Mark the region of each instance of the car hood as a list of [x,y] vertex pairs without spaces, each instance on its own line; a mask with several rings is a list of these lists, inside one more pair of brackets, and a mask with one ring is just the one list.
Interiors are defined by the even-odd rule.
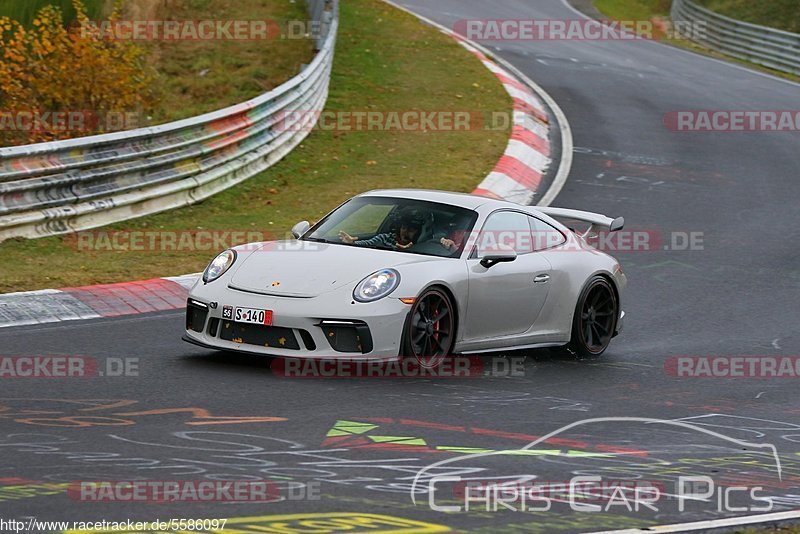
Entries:
[[236,267],[229,284],[229,288],[266,295],[301,298],[311,298],[349,285],[354,288],[357,283],[374,272],[384,268],[393,268],[413,263],[436,261],[440,258],[388,251],[368,249],[351,246],[292,241],[262,243]]

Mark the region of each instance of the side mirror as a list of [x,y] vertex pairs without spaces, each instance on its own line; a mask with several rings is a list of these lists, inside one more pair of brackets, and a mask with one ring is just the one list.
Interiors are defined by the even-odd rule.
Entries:
[[292,229],[292,233],[295,238],[298,239],[304,235],[312,227],[308,221],[303,221],[296,224]]
[[479,264],[488,269],[499,263],[506,263],[515,261],[517,258],[517,253],[510,247],[501,246],[501,247],[485,254]]

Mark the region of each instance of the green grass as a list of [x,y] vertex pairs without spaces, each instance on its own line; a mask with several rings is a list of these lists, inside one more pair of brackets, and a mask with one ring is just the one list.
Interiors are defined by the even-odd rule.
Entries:
[[[315,220],[352,195],[374,188],[410,186],[470,192],[493,167],[506,147],[509,131],[476,129],[468,132],[316,131],[296,150],[274,168],[199,205],[114,225],[112,229],[163,231],[191,231],[200,227],[210,230],[256,230],[284,236],[298,220]],[[348,0],[342,4],[342,16],[328,110],[459,110],[488,113],[511,110],[511,100],[495,77],[480,62],[450,38],[378,0]],[[78,251],[71,245],[75,239],[57,237],[38,240],[12,240],[0,244],[0,257],[4,259],[0,274],[0,292],[16,291],[141,279],[201,271],[215,252],[130,252]]]
[[[69,23],[75,20],[75,13],[71,0],[0,0],[0,17],[7,16],[20,22],[29,28],[36,13],[43,7],[50,4],[60,7],[64,15],[65,23]],[[84,0],[84,4],[87,8],[87,13],[91,19],[97,19],[103,13],[103,9],[106,4],[106,0]]]
[[698,0],[699,4],[721,14],[739,20],[792,32],[800,33],[800,2],[793,0]]
[[[695,0],[698,4],[721,14],[740,20],[793,32],[800,32],[800,2],[793,0]],[[595,0],[594,4],[601,12],[610,17],[619,20],[649,20],[653,17],[668,17],[673,0]]]
[[612,19],[629,21],[634,20],[649,20],[655,16],[668,16],[672,2],[671,0],[594,0],[594,6],[605,15]]
[[[150,125],[190,117],[242,102],[274,88],[299,73],[301,65],[310,62],[313,57],[313,42],[309,39],[276,39],[267,40],[237,41],[166,41],[142,42],[158,75],[158,95],[160,103],[150,114]],[[305,1],[269,0],[171,0],[168,9],[160,2],[156,17],[177,20],[271,20],[285,28],[288,21],[304,21],[309,19]],[[134,9],[141,9],[141,0],[129,0],[126,16]]]
[[[604,16],[612,19],[624,21],[632,21],[669,20],[672,0],[594,0],[593,4]],[[726,4],[730,6],[737,5],[742,5],[742,12],[758,13],[762,19],[759,23],[777,27],[781,24],[800,25],[800,2],[796,0],[700,0],[701,3],[709,6]],[[733,62],[780,77],[795,81],[800,81],[800,76],[778,71],[752,63],[727,56],[704,47],[687,39],[670,37],[662,39],[665,43],[675,46],[682,47],[704,55]],[[783,20],[778,13],[785,13],[793,8],[794,12],[791,20]]]

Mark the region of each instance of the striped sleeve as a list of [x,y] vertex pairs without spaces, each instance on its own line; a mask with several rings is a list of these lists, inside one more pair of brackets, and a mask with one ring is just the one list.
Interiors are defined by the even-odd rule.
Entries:
[[379,234],[370,239],[357,241],[354,244],[358,246],[371,247],[379,246],[388,247],[396,247],[396,241],[393,235],[388,233],[383,234]]

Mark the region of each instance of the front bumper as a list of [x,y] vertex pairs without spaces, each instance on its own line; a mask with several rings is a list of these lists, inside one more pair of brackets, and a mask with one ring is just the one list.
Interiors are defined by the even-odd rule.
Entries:
[[[206,348],[278,357],[359,360],[396,359],[400,352],[402,332],[411,307],[390,296],[373,303],[353,302],[351,289],[335,291],[311,298],[296,298],[269,296],[250,293],[212,284],[206,285],[199,283],[191,292],[187,308],[187,324],[183,340]],[[269,310],[273,312],[273,327],[234,323],[228,313],[237,307]]]
[[623,332],[624,328],[624,323],[626,315],[625,311],[621,311],[617,322],[616,329],[614,336],[615,337]]

